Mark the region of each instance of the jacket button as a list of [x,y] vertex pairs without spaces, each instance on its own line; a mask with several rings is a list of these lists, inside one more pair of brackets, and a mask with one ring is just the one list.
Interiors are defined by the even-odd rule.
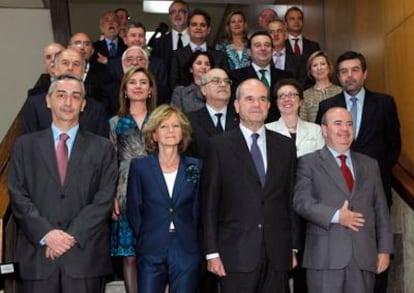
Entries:
[[63,195],[62,193],[60,196],[61,199],[64,199],[65,197],[64,193]]
[[172,213],[173,213],[174,209],[173,208],[169,208],[169,212]]
[[258,224],[258,228],[261,229],[262,229],[262,224]]

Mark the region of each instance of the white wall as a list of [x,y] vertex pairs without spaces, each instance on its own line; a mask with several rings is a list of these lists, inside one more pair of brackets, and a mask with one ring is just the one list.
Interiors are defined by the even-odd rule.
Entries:
[[46,44],[52,42],[53,38],[49,10],[41,9],[24,9],[0,8],[0,34],[1,38],[0,53],[0,97],[1,101],[0,114],[0,141],[2,140],[14,119],[21,108],[27,96],[27,90],[32,87],[43,70],[42,65],[42,51]]

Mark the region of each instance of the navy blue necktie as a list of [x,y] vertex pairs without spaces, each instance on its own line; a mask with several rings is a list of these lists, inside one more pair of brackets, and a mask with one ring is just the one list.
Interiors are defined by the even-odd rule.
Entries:
[[251,150],[250,151],[256,168],[259,176],[260,181],[262,186],[264,186],[265,180],[265,171],[263,159],[261,152],[258,146],[257,141],[259,134],[255,133],[251,134],[252,140]]
[[113,42],[110,42],[109,55],[111,57],[117,56],[116,55],[116,46],[115,42],[111,41]]

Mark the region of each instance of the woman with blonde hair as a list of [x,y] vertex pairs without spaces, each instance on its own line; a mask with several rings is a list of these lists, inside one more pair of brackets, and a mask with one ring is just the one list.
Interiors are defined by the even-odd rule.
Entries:
[[131,293],[137,292],[136,261],[134,248],[136,240],[129,225],[126,214],[126,187],[130,161],[137,156],[142,156],[146,154],[142,129],[147,122],[149,115],[155,107],[157,102],[157,97],[155,81],[147,69],[140,67],[132,67],[125,74],[121,82],[119,97],[120,108],[117,115],[110,119],[110,138],[117,152],[119,164],[119,176],[117,190],[112,214],[111,249],[111,256],[123,257],[123,273],[125,282],[126,292]]
[[305,91],[304,92],[304,99],[300,111],[300,116],[304,121],[315,122],[320,102],[336,95],[342,92],[342,88],[332,83],[331,79],[333,72],[333,67],[326,53],[322,51],[315,51],[309,58],[307,64],[307,73],[309,78],[315,82],[313,86]]

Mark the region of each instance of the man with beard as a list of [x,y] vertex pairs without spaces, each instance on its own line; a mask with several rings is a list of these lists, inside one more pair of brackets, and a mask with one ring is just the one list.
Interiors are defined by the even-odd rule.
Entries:
[[[367,76],[367,66],[365,58],[360,52],[348,51],[337,58],[336,67],[337,76],[344,90],[343,93],[321,102],[319,106],[316,122],[320,123],[323,115],[329,108],[336,107],[342,107],[348,109],[351,113],[353,117],[354,127],[354,139],[351,146],[352,150],[365,154],[377,160],[379,165],[383,185],[388,205],[390,208],[392,201],[391,185],[392,177],[392,169],[398,159],[401,149],[401,145],[400,126],[395,103],[393,97],[385,94],[372,92],[364,87],[364,83]],[[387,282],[387,273],[385,272],[377,277],[375,293],[386,292]]]

